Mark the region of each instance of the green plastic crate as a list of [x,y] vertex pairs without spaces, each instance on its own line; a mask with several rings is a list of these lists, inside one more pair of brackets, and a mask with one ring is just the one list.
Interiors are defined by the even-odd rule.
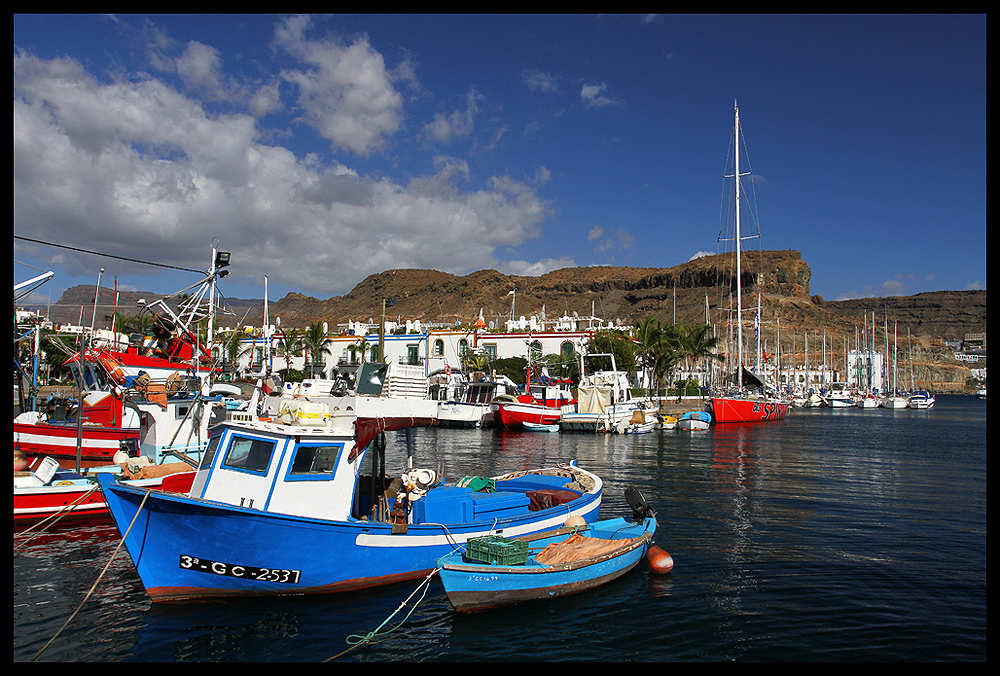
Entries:
[[516,565],[525,563],[528,557],[528,543],[523,541],[510,539],[499,536],[484,536],[468,540],[466,547],[466,551],[464,555],[467,560],[490,564],[507,565]]

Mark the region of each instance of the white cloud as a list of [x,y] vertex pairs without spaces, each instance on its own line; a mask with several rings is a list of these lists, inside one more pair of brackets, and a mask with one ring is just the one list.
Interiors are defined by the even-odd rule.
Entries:
[[562,257],[557,259],[549,258],[535,262],[521,261],[508,261],[500,265],[498,270],[505,274],[520,276],[540,276],[557,269],[569,267],[577,267],[577,265],[572,257]]
[[303,110],[302,120],[312,127],[324,138],[328,139],[335,150],[346,150],[365,157],[386,147],[391,136],[401,129],[403,120],[402,97],[393,86],[393,76],[386,68],[382,55],[372,48],[366,36],[359,36],[348,46],[334,39],[310,40],[304,34],[310,23],[307,17],[292,17],[281,23],[275,31],[275,44],[308,66],[305,70],[290,69],[283,72],[283,78],[298,88],[298,104]]
[[483,98],[474,89],[470,89],[465,98],[466,105],[465,110],[456,110],[447,116],[440,113],[435,114],[434,120],[423,127],[429,141],[447,144],[457,137],[467,137],[472,133],[475,123],[475,118],[479,110],[479,103]]
[[522,78],[529,90],[553,93],[559,93],[558,79],[556,76],[533,69],[526,69],[522,74]]
[[[345,293],[367,275],[392,268],[433,268],[459,274],[486,267],[544,271],[572,263],[568,259],[504,262],[495,256],[497,248],[516,246],[536,236],[552,208],[531,185],[504,175],[492,176],[480,187],[469,186],[470,169],[464,158],[436,156],[433,171],[402,182],[385,175],[367,176],[343,162],[323,162],[314,154],[298,157],[286,147],[263,144],[260,123],[248,114],[208,114],[200,102],[156,80],[99,82],[72,59],[43,60],[20,52],[15,55],[14,138],[14,217],[18,232],[39,239],[183,267],[204,258],[205,247],[215,235],[234,256],[231,281],[242,275],[255,285],[265,273],[272,282],[319,296]],[[317,124],[335,139],[361,153],[373,151],[387,136],[393,124],[375,122],[360,129],[356,143],[339,136],[355,123],[332,119],[382,110],[396,120],[402,113],[384,80],[385,70],[367,42],[360,39],[348,47],[305,41],[290,28],[281,41],[317,65],[315,70],[296,74],[310,93],[302,96]],[[322,82],[337,88],[338,57],[370,67],[369,77],[343,84],[339,96],[329,99],[320,91]],[[202,69],[191,67],[189,82],[222,82],[209,54]],[[83,256],[77,263],[79,272],[90,273],[94,261]],[[275,91],[265,108],[274,109],[280,102]],[[365,93],[384,93],[383,106]],[[543,181],[549,173],[540,169],[535,179]]]
[[214,48],[196,41],[190,41],[187,46],[183,55],[177,59],[177,72],[186,86],[195,91],[204,91],[214,98],[223,98],[225,89],[223,83],[222,61],[219,52]]
[[581,102],[588,108],[613,106],[621,103],[607,94],[608,88],[606,83],[602,82],[598,85],[584,84],[581,91]]

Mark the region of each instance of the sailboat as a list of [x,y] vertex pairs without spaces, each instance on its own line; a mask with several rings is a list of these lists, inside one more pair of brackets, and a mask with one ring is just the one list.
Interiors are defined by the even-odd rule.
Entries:
[[[742,278],[740,204],[741,183],[739,142],[741,133],[738,106],[734,106],[734,144],[735,228],[735,247],[737,316],[737,326],[738,358],[736,362],[737,373],[734,378],[736,391],[711,398],[708,405],[716,424],[753,422],[785,419],[790,406],[789,401],[768,395],[764,382],[744,367],[742,324]],[[747,390],[747,386],[758,388],[758,394]]]
[[883,408],[898,409],[902,409],[907,407],[908,403],[908,398],[904,396],[900,395],[897,385],[897,357],[896,334],[897,328],[894,323],[893,365],[893,389],[891,395],[886,398],[883,403]]

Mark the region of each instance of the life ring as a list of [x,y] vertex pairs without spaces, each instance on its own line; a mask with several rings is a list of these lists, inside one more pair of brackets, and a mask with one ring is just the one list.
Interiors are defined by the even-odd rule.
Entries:
[[450,365],[446,365],[445,370],[445,374],[449,376],[451,375],[452,371]]

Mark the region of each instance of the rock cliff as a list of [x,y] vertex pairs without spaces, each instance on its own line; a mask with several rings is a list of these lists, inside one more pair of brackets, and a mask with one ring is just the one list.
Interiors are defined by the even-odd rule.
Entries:
[[[389,270],[368,276],[346,295],[323,300],[293,292],[268,307],[271,319],[281,317],[282,327],[303,327],[313,322],[327,321],[331,330],[348,321],[378,321],[385,298],[387,319],[418,319],[425,323],[472,323],[482,311],[485,320],[501,327],[514,311],[514,318],[544,313],[549,320],[564,315],[596,316],[627,325],[648,316],[690,325],[710,321],[719,325],[721,334],[736,281],[731,269],[731,255],[705,256],[671,268],[639,268],[602,266],[560,269],[537,277],[505,275],[495,270],[481,270],[462,276],[431,270],[409,269]],[[856,334],[875,315],[877,348],[884,348],[884,325],[888,321],[890,346],[894,323],[898,326],[901,351],[907,328],[912,333],[915,369],[921,379],[945,389],[955,389],[968,378],[968,372],[943,345],[945,339],[960,340],[967,333],[986,332],[986,291],[941,291],[910,296],[833,301],[810,295],[810,267],[795,250],[748,253],[744,259],[744,304],[755,307],[760,291],[762,332],[772,352],[780,331],[783,355],[794,341],[799,354],[789,356],[803,363],[804,334],[810,334],[811,363],[817,363],[822,336],[825,330],[830,348],[842,355],[845,343],[853,347]],[[88,318],[93,309],[93,285],[70,288],[50,312],[55,322],[77,322],[81,306]],[[235,315],[220,319],[222,326],[242,320],[243,325],[259,325],[262,320],[262,300],[227,299]],[[133,309],[137,298],[151,294],[122,294],[118,307]],[[744,329],[752,334],[752,321],[747,320]]]

